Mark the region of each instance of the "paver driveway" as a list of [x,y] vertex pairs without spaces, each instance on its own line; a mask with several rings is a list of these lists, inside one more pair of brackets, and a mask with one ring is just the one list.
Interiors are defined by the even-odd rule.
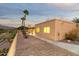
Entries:
[[41,40],[32,36],[28,36],[28,38],[27,39],[23,38],[23,36],[21,32],[19,32],[18,35],[18,37],[16,49],[16,54],[15,52],[16,56],[33,56],[31,55],[36,56],[71,56],[69,55],[73,56],[71,55],[77,55],[66,50],[51,44]]

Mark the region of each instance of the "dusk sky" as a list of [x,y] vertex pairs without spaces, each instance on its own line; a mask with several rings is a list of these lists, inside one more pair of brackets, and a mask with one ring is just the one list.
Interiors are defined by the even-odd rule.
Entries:
[[23,16],[23,12],[21,12],[25,9],[27,9],[29,12],[29,17],[28,15],[27,20],[31,21],[32,22],[40,22],[44,20],[50,19],[55,17],[66,18],[73,19],[75,17],[79,17],[79,4],[75,3],[77,4],[72,3],[68,4],[70,3],[47,3],[49,4],[45,3],[44,4],[42,3],[43,4],[36,3],[38,4],[32,3],[34,4],[30,3],[28,3],[24,4],[26,3],[20,4],[22,3],[12,4],[14,3],[5,4],[1,3],[3,4],[0,3],[0,19],[4,20],[2,19],[8,19],[13,20],[13,19],[17,20],[21,20],[19,19]]

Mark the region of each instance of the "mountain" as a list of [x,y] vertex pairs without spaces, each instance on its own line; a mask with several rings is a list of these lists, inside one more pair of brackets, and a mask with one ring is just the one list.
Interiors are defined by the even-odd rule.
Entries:
[[16,27],[12,27],[1,25],[0,23],[0,29],[14,29]]

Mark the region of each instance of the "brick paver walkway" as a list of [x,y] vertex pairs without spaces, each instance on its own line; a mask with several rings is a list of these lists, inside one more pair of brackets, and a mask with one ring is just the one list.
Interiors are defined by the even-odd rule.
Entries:
[[21,32],[19,32],[18,35],[17,45],[16,50],[16,56],[31,56],[29,55],[33,56],[31,55],[36,56],[72,56],[77,55],[66,50],[51,44],[36,38],[31,36],[27,36],[29,37],[27,39],[23,38],[23,36]]

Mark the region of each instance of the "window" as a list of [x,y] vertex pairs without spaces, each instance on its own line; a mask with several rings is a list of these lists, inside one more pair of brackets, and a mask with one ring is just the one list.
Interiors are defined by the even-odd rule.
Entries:
[[44,33],[50,33],[50,27],[44,27]]
[[50,33],[50,27],[47,27],[47,28],[46,32],[49,33]]
[[37,34],[39,31],[40,33],[40,28],[38,26],[36,29]]
[[46,32],[46,28],[45,26],[43,30],[44,32],[45,34]]

